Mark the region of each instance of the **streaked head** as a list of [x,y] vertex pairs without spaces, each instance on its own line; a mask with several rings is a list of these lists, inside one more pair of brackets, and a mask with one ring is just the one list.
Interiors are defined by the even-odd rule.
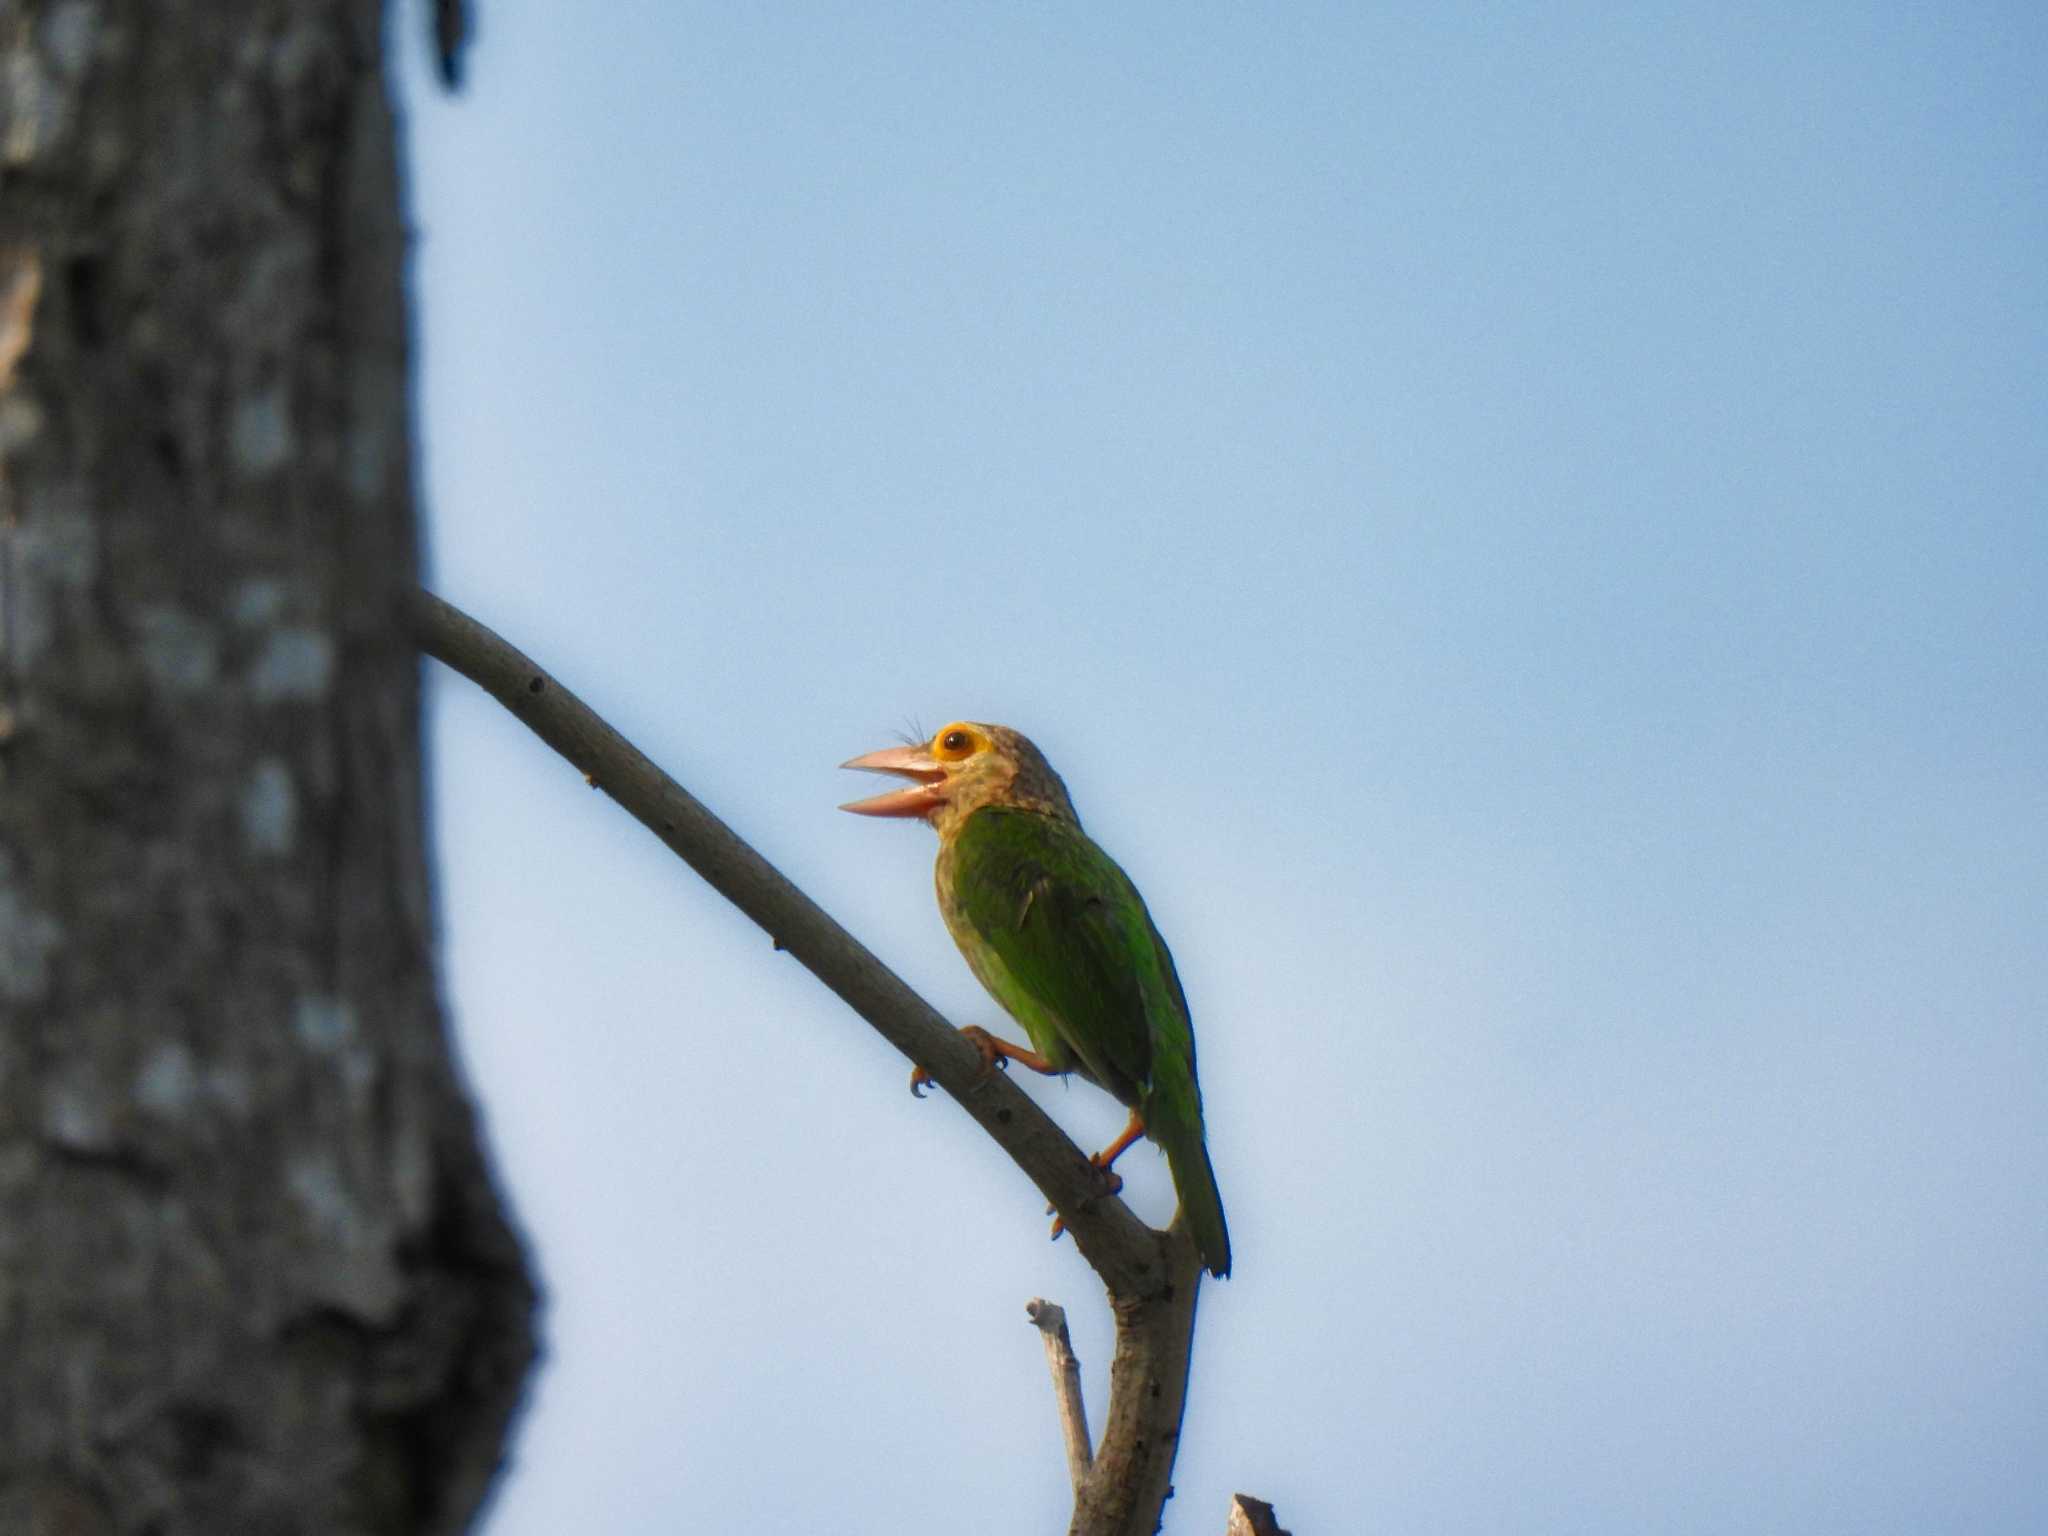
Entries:
[[1014,806],[1077,821],[1062,781],[1036,747],[1024,736],[1008,727],[957,720],[941,728],[927,743],[876,751],[848,760],[842,767],[900,775],[913,781],[909,786],[845,805],[841,808],[862,815],[924,818],[945,835],[974,811],[988,805]]

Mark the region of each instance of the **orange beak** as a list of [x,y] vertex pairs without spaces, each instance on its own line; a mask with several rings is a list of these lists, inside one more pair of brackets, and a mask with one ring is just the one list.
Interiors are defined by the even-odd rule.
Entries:
[[880,817],[928,817],[947,799],[944,769],[923,745],[879,750],[845,761],[843,768],[900,775],[915,781],[910,786],[842,805],[841,809],[858,814]]

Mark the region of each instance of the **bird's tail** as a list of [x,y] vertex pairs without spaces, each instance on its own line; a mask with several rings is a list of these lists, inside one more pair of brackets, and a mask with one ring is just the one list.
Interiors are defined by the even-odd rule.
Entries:
[[1206,1149],[1200,1119],[1193,1122],[1149,1128],[1166,1153],[1182,1211],[1205,1268],[1218,1279],[1228,1275],[1231,1267],[1230,1245],[1220,1192]]

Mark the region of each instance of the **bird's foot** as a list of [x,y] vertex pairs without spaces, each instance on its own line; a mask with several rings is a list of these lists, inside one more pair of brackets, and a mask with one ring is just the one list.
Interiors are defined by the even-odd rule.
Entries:
[[[1124,1185],[1124,1180],[1110,1165],[1114,1158],[1115,1152],[1103,1152],[1092,1155],[1089,1159],[1090,1166],[1096,1171],[1103,1193],[1112,1197],[1119,1195]],[[1065,1230],[1063,1218],[1057,1215],[1053,1206],[1049,1204],[1046,1209],[1048,1214],[1054,1216],[1048,1240],[1057,1240]]]
[[1111,1196],[1119,1195],[1124,1185],[1124,1181],[1120,1175],[1116,1173],[1111,1165],[1116,1154],[1108,1152],[1100,1152],[1090,1157],[1090,1165],[1096,1169],[1101,1183],[1106,1193]]
[[[1021,1059],[1029,1054],[1010,1046],[979,1026],[968,1025],[958,1031],[977,1049],[983,1060],[981,1075],[985,1077],[990,1070],[1007,1070],[1008,1060],[1013,1054]],[[934,1082],[932,1075],[924,1066],[915,1066],[910,1078],[910,1087],[914,1097],[923,1097],[925,1088]]]

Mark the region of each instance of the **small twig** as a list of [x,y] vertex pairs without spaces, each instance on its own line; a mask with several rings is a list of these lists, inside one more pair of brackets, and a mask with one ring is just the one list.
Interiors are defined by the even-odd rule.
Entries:
[[444,87],[452,92],[462,85],[466,51],[473,31],[467,0],[433,0],[431,22],[432,39],[436,61]]
[[1270,1504],[1247,1495],[1239,1494],[1233,1497],[1226,1530],[1226,1536],[1291,1536],[1278,1523]]
[[1071,1481],[1077,1495],[1082,1489],[1091,1465],[1092,1453],[1081,1386],[1080,1366],[1072,1347],[1063,1307],[1036,1298],[1027,1304],[1027,1317],[1041,1333],[1052,1382]]

